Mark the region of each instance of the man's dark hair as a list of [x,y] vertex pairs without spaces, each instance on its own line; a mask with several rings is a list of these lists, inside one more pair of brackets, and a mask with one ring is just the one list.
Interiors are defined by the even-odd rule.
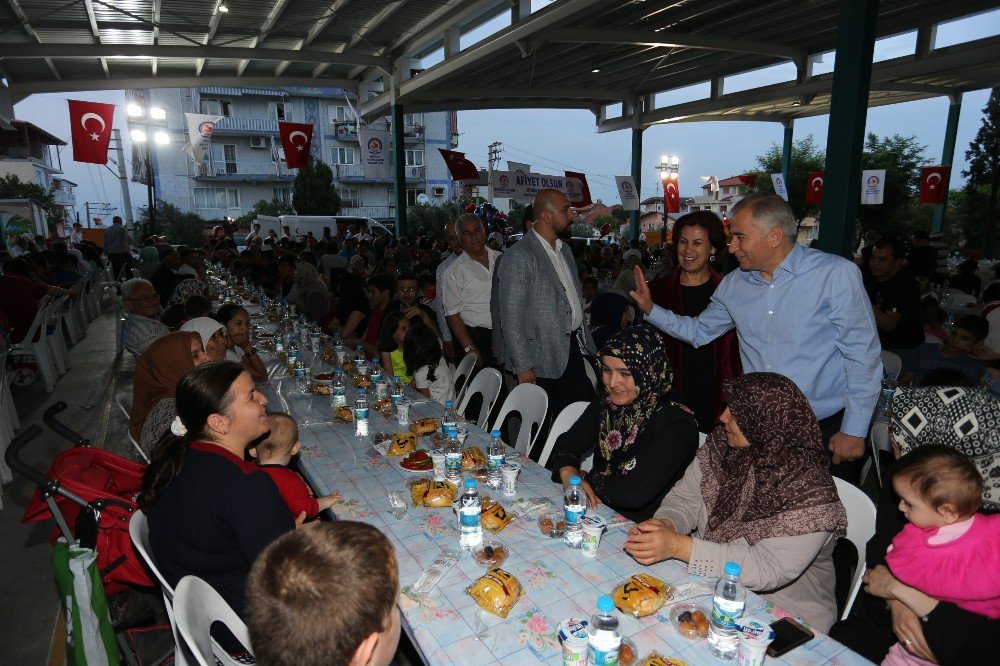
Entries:
[[986,319],[978,315],[973,315],[969,314],[962,317],[956,322],[955,327],[960,328],[973,334],[978,342],[986,338],[989,332],[989,324]]
[[1000,283],[995,283],[987,287],[982,294],[982,299],[984,303],[989,303],[1000,300]]
[[399,282],[404,280],[416,282],[418,280],[417,276],[414,272],[410,271],[405,271],[397,275],[396,279],[397,287]]
[[595,287],[599,286],[596,278],[592,276],[588,276],[583,278],[581,282],[582,285],[587,285],[589,284]]
[[919,383],[919,387],[949,387],[953,386],[962,387],[971,387],[972,383],[964,373],[954,368],[939,367],[931,369],[924,373]]
[[903,260],[906,256],[906,250],[904,245],[898,238],[890,236],[885,236],[878,239],[873,247],[880,250],[889,249],[891,252],[894,260]]
[[185,304],[185,316],[191,319],[210,315],[211,307],[210,303],[206,297],[197,294],[189,297]]
[[387,275],[379,273],[370,277],[368,281],[368,286],[373,287],[379,291],[392,292],[394,287],[393,278]]

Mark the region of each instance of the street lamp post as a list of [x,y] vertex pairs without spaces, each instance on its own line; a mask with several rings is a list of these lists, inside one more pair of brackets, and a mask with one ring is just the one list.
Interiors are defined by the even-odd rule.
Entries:
[[[148,227],[145,235],[152,235],[156,227],[156,216],[154,184],[154,169],[152,163],[152,152],[149,132],[152,131],[154,142],[159,145],[165,145],[170,143],[170,137],[166,130],[166,113],[164,109],[157,107],[149,107],[148,112],[149,121],[142,120],[147,116],[146,109],[135,103],[128,105],[126,110],[130,120],[131,129],[130,134],[131,140],[144,146],[145,178],[147,187]],[[161,125],[165,129],[156,129],[155,125]],[[151,131],[149,122],[155,124]]]
[[[679,165],[680,160],[678,156],[670,155],[661,155],[660,162],[657,167],[663,187],[664,200],[663,219],[661,230],[661,242],[666,243],[667,220],[669,212],[679,212],[679,187],[678,183]],[[674,211],[669,210],[669,203],[670,198],[668,190],[672,186],[678,201],[678,210]]]

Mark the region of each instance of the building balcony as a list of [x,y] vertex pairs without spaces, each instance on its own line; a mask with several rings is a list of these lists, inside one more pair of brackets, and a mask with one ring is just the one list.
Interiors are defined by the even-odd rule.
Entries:
[[271,134],[276,135],[278,131],[278,120],[268,117],[240,116],[222,117],[215,125],[213,134],[225,136],[238,135],[260,135]]
[[66,207],[71,207],[76,205],[75,195],[72,190],[62,190],[58,189],[53,191],[54,199],[54,203]]
[[345,216],[352,216],[370,218],[378,221],[393,220],[395,216],[394,207],[386,206],[357,206],[347,205],[355,202],[346,202],[342,201],[340,210],[338,215]]
[[283,161],[242,161],[238,160],[233,162],[225,161],[213,161],[202,164],[197,178],[202,179],[238,181],[276,181],[293,180],[297,173],[297,169],[288,169]]
[[[336,169],[335,174],[336,180],[342,183],[373,183],[377,182],[386,183],[392,183],[392,177],[381,179],[373,179],[365,177],[362,164],[350,164],[348,165],[334,165]],[[425,166],[406,166],[405,171],[406,183],[420,183],[425,181]]]
[[[334,132],[337,139],[341,141],[360,141],[357,131],[355,122],[345,121],[335,123]],[[404,127],[404,143],[415,143],[423,140],[425,127],[423,125],[407,124]]]

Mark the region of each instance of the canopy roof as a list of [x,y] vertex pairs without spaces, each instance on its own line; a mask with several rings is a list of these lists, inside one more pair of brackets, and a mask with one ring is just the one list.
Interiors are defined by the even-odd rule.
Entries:
[[[231,0],[227,14],[218,11],[219,0],[8,0],[0,5],[0,72],[15,101],[37,92],[192,86],[275,88],[298,86],[343,87],[359,93],[361,113],[369,119],[387,114],[394,100],[410,111],[523,108],[582,108],[594,111],[600,132],[658,123],[703,120],[785,120],[828,113],[832,74],[811,75],[818,56],[834,51],[841,8],[852,4],[838,0],[558,0],[531,14],[527,0]],[[881,0],[876,34],[879,38],[915,31],[915,53],[874,64],[870,105],[883,105],[1000,85],[1000,37],[991,37],[944,48],[934,48],[937,24],[996,8],[995,0]],[[793,63],[797,80],[726,94],[725,77],[782,63]],[[460,36],[508,12],[510,25],[462,49]],[[661,106],[657,94],[708,82],[705,98]],[[432,61],[443,47],[444,58],[422,71],[418,58]]]

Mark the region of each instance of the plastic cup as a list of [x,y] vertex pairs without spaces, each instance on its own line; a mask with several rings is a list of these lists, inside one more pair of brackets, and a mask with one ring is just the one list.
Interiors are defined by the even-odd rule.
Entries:
[[430,454],[433,466],[433,475],[435,481],[444,481],[446,477],[446,457],[443,451],[435,451]]
[[561,622],[559,626],[559,639],[562,646],[563,666],[586,666],[588,658],[589,646],[588,627],[589,623],[587,619],[577,618],[570,618]]
[[409,425],[409,412],[410,402],[403,400],[396,405],[398,425]]
[[606,521],[599,516],[593,515],[585,515],[581,520],[582,535],[581,552],[584,557],[596,557],[603,532],[606,526]]
[[516,495],[517,477],[520,470],[520,464],[515,462],[505,462],[501,467],[502,482],[503,490],[503,496],[512,497]]
[[765,663],[767,646],[775,639],[775,634],[770,625],[760,620],[751,617],[742,619],[738,625],[738,633],[737,666],[761,666]]

